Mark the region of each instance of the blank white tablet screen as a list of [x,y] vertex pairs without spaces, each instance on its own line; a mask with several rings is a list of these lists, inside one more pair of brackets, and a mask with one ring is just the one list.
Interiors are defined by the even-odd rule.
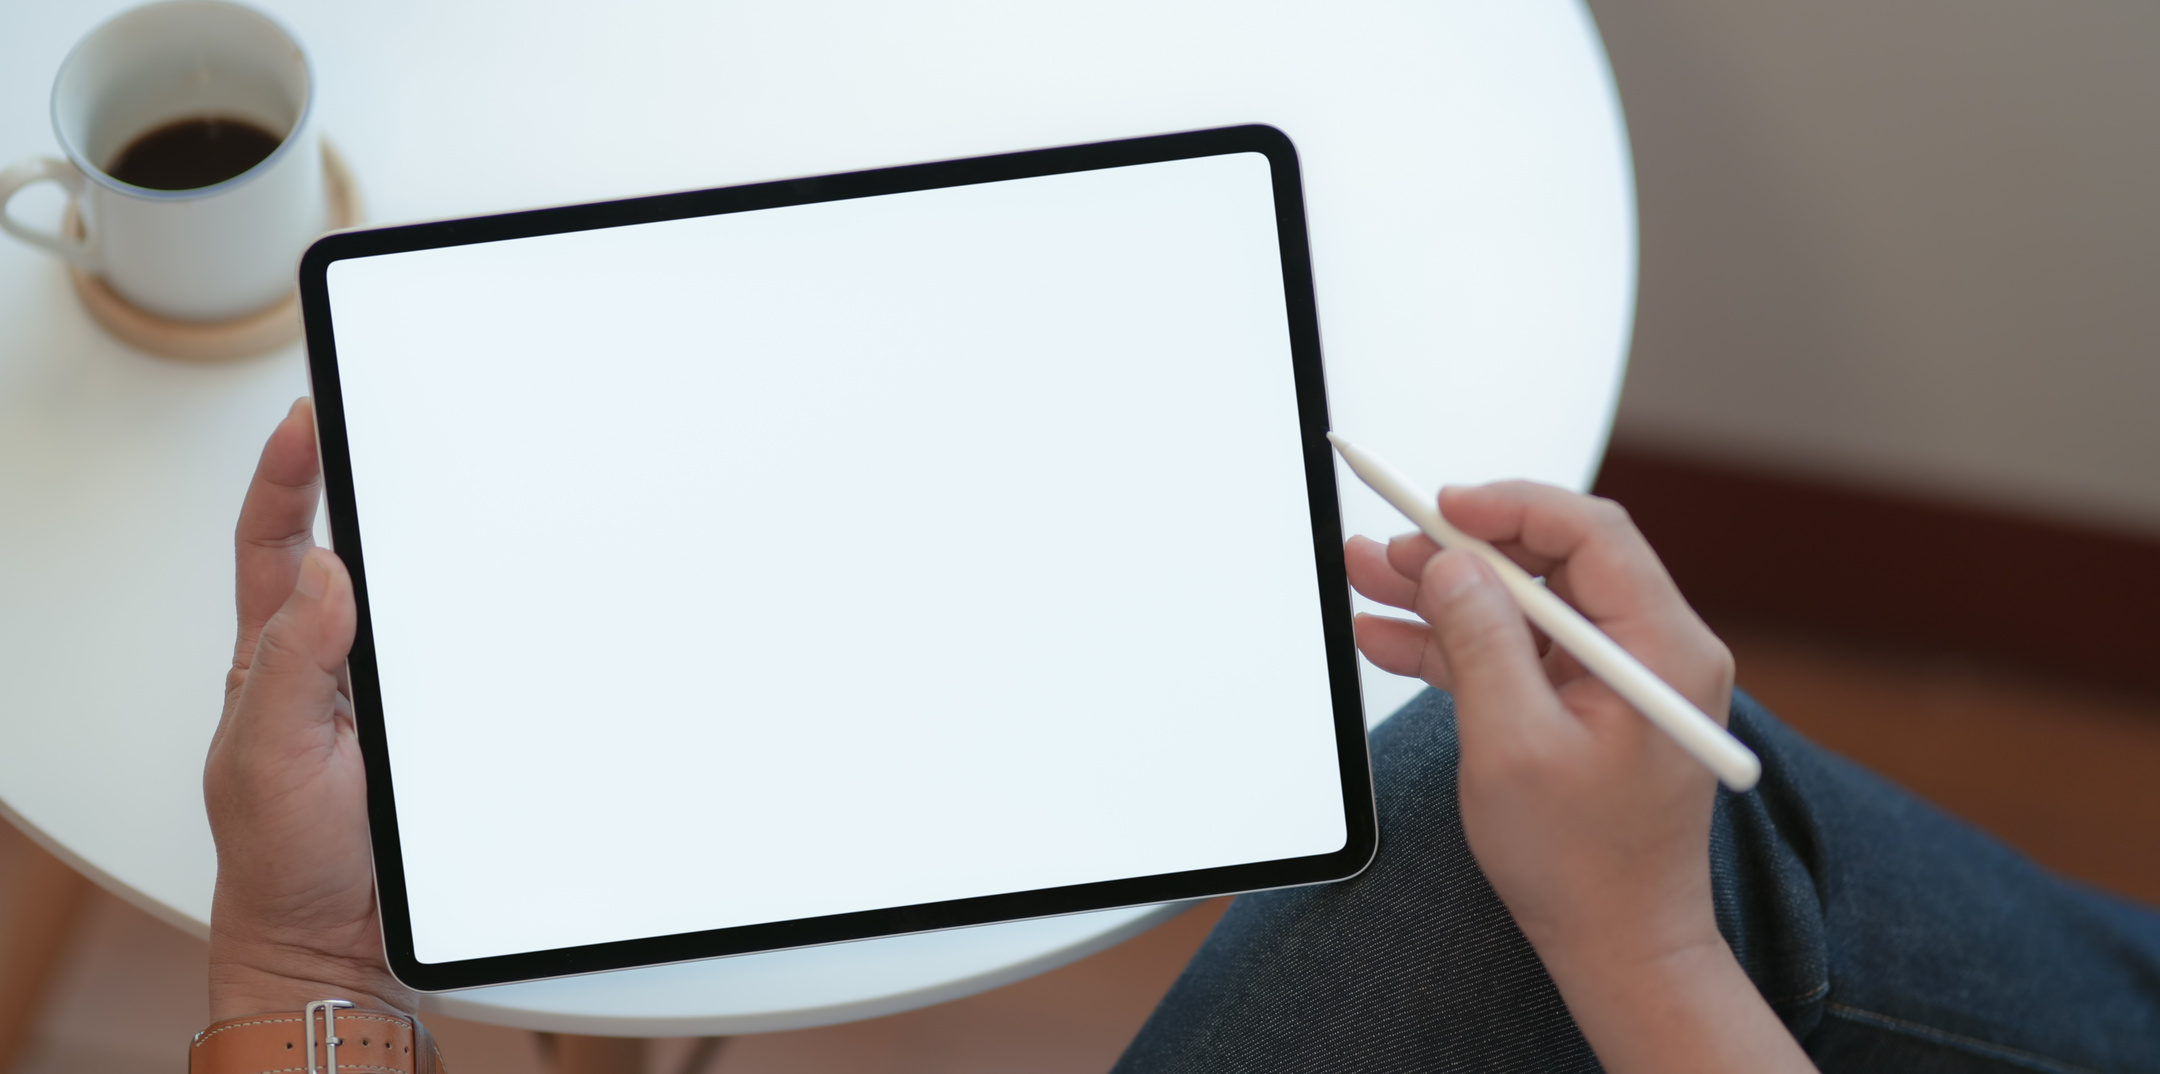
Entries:
[[415,951],[433,963],[1315,855],[1342,849],[1346,830],[1268,160],[1245,153],[335,261],[328,282]]

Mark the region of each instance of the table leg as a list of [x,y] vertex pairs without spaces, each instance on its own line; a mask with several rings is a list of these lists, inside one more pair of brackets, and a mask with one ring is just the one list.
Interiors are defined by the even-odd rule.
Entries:
[[594,1037],[560,1034],[542,1034],[543,1047],[551,1055],[556,1074],[644,1074],[648,1041],[640,1038]]
[[87,880],[4,823],[0,824],[0,890],[0,1072],[13,1070],[33,1032],[35,1020],[75,930],[74,925],[87,905],[91,885]]
[[[556,1074],[645,1074],[649,1049],[647,1040],[634,1038],[591,1037],[544,1033],[539,1035],[543,1049],[551,1057]],[[698,1038],[675,1074],[707,1074],[726,1039],[721,1037]]]
[[712,1066],[727,1038],[721,1037],[704,1037],[697,1040],[689,1053],[678,1068],[677,1074],[706,1074]]

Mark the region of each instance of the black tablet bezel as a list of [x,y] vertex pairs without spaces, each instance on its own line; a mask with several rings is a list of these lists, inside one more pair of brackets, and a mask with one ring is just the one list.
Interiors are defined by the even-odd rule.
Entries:
[[[1127,906],[1342,879],[1359,873],[1375,853],[1377,832],[1332,459],[1313,283],[1297,156],[1290,138],[1272,126],[1250,125],[333,234],[316,241],[300,262],[300,291],[333,543],[351,573],[359,620],[348,663],[358,734],[364,757],[379,906],[389,967],[400,981],[419,990],[436,991]],[[422,963],[414,955],[391,772],[379,699],[362,530],[357,516],[327,281],[328,266],[340,260],[568,232],[1247,152],[1263,154],[1270,161],[1342,787],[1346,837],[1344,848],[1330,854],[795,920],[439,963]]]

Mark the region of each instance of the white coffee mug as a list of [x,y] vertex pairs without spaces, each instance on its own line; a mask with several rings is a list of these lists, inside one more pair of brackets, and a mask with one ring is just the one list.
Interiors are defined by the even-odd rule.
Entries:
[[[312,79],[308,59],[292,35],[263,13],[221,0],[175,0],[125,11],[97,28],[68,55],[56,78],[52,103],[54,129],[67,159],[32,158],[0,172],[0,228],[102,278],[121,296],[147,312],[184,321],[217,321],[243,316],[279,302],[295,288],[297,261],[310,241],[325,230],[328,212],[320,145],[312,121]],[[209,117],[237,119],[283,137],[275,150],[248,170],[214,185],[184,190],[153,189],[122,182],[107,172],[120,154],[144,134],[178,121]],[[46,179],[65,187],[83,230],[80,236],[33,228],[7,215],[7,203],[21,188]]]

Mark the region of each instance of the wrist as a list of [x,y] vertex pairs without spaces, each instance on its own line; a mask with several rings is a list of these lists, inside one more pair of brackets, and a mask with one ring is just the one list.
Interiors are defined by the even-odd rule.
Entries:
[[1642,975],[1664,975],[1685,967],[1699,967],[1705,958],[1734,959],[1711,913],[1696,914],[1620,915],[1610,919],[1572,922],[1565,926],[1549,924],[1524,930],[1541,960],[1556,977],[1564,973],[1588,981],[1640,979]]
[[313,1001],[329,998],[347,999],[358,1007],[408,1015],[416,1013],[416,996],[380,967],[355,966],[345,960],[323,957],[289,956],[277,961],[277,968],[269,968],[257,960],[213,956],[208,972],[211,1022],[257,1014],[298,1011]]
[[1604,950],[1586,950],[1546,964],[1570,1012],[1605,1069],[1615,1074],[1751,1071],[1811,1071],[1815,1069],[1749,978],[1725,940],[1713,930],[1708,938],[1657,951],[1617,945]]
[[[1629,976],[1695,957],[1697,953],[1726,951],[1717,923],[1708,855],[1698,850],[1677,861],[1672,853],[1651,857],[1634,873],[1612,868],[1572,875],[1530,891],[1530,897],[1507,900],[1510,912],[1549,970],[1599,978],[1609,975]],[[1698,847],[1708,842],[1707,834],[1689,842]]]
[[1569,944],[1533,944],[1550,973],[1568,991],[1639,995],[1648,986],[1686,990],[1705,980],[1740,971],[1737,958],[1714,927],[1705,934],[1650,937],[1614,937],[1602,942],[1581,942]]

